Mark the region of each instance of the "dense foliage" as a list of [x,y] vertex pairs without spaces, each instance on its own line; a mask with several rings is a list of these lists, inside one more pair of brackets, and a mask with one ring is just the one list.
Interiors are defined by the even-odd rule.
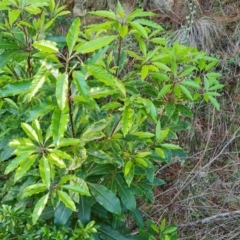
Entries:
[[[218,110],[217,91],[223,87],[218,81],[220,74],[212,71],[218,60],[194,48],[181,45],[176,42],[171,46],[164,37],[164,31],[161,26],[147,19],[154,14],[137,9],[126,16],[119,3],[117,13],[110,11],[98,11],[91,14],[105,18],[103,22],[87,26],[82,30],[80,18],[73,19],[66,36],[56,36],[54,29],[58,18],[69,13],[52,0],[1,1],[0,8],[5,17],[5,21],[1,22],[0,49],[0,102],[1,110],[0,157],[3,182],[0,201],[4,204],[0,211],[0,239],[8,239],[16,235],[26,239],[153,239],[176,239],[176,227],[172,226],[166,227],[165,221],[158,227],[149,220],[144,221],[135,198],[142,199],[148,203],[154,201],[153,187],[164,184],[164,179],[159,178],[156,173],[159,165],[170,162],[174,156],[182,157],[186,155],[177,143],[179,131],[189,128],[188,118],[193,118],[191,105],[201,100],[210,101]],[[132,219],[139,228],[139,234],[132,236],[127,224]]]

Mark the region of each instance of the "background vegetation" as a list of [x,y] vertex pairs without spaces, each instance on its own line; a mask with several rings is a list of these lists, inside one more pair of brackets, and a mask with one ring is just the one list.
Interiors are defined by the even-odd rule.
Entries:
[[[16,4],[13,0],[8,12],[9,1],[2,1],[2,17],[1,92],[1,130],[0,153],[2,184],[1,201],[3,205],[0,214],[2,239],[18,236],[30,239],[88,239],[94,236],[94,239],[154,239],[203,239],[238,239],[239,194],[238,141],[239,134],[238,91],[239,67],[239,12],[240,4],[236,1],[199,1],[174,1],[173,5],[162,6],[161,1],[156,1],[154,5],[137,1],[122,1],[123,6],[131,6],[133,11],[138,7],[156,12],[155,16],[144,14],[152,22],[140,21],[146,30],[131,23],[134,19],[128,19],[129,29],[115,25],[111,31],[102,16],[107,14],[86,14],[90,9],[84,8],[81,18],[81,29],[88,29],[77,38],[80,21],[73,21],[72,15],[67,13],[63,8],[58,11],[52,1],[40,1],[25,9],[27,15],[18,15]],[[181,78],[203,76],[209,70],[223,74],[220,80],[224,87],[221,91],[222,97],[218,99],[221,106],[220,112],[214,109],[219,108],[218,103],[207,95],[201,101],[196,94],[201,82],[180,84],[181,94],[171,92],[171,87],[160,90],[169,83],[166,76],[176,75]],[[138,55],[156,57],[167,46],[170,52],[183,51],[177,44],[171,47],[175,40],[186,46],[195,46],[200,50],[207,52],[212,58],[207,59],[214,69],[201,68],[201,58],[193,60],[190,68],[184,54],[178,64],[180,72],[176,74],[170,58],[148,60],[153,63],[139,61]],[[104,44],[96,47],[97,42],[92,42],[91,51],[86,43],[94,33],[95,38],[106,35],[106,30],[110,36],[104,39],[112,48],[126,50],[126,55],[106,49]],[[93,195],[98,186],[115,204],[113,209],[96,196],[90,205],[86,205],[83,195]],[[78,93],[72,106],[75,110],[74,119],[79,123],[72,128],[71,115],[65,108],[66,103],[70,107],[67,97],[72,96],[68,89]],[[153,107],[164,109],[163,114],[173,122],[169,126],[155,120],[154,111],[148,112]],[[28,164],[31,150],[27,149],[32,143],[38,150],[36,155],[37,163]],[[105,147],[105,137],[113,134],[112,130],[119,134],[110,148]],[[86,210],[91,208],[91,215],[72,214],[76,207],[80,211],[81,202]],[[164,80],[160,85],[150,81],[156,77],[157,68]],[[36,20],[33,24],[35,30],[30,31],[29,21],[23,19],[30,14]],[[40,128],[52,142],[43,141],[49,145],[43,149]],[[221,76],[215,73],[213,91],[223,88],[221,84],[215,80]],[[69,155],[77,161],[85,159],[88,155],[86,163],[74,162],[75,166],[68,165]],[[47,205],[46,217],[36,221],[41,214],[44,200]],[[95,90],[104,83],[106,89],[90,94],[90,89]],[[96,73],[100,73],[115,83],[110,85]],[[44,199],[46,188],[50,188],[48,204]],[[149,144],[158,153],[158,157],[149,153]],[[150,44],[145,41],[146,34],[150,34],[147,39],[159,37]],[[77,54],[81,54],[81,66],[77,66],[74,58],[78,59]],[[180,116],[181,126],[174,116],[177,111],[184,115]],[[46,62],[46,58],[48,63],[60,72],[53,74]],[[38,8],[51,13],[43,18]],[[58,119],[66,119],[64,110],[69,116],[69,122],[59,122]],[[138,169],[135,178],[131,172],[133,164]],[[85,84],[81,72],[87,73],[88,85]],[[170,129],[172,136],[160,139],[166,132]],[[72,79],[71,87],[64,86],[66,79]],[[116,213],[118,206],[117,201],[121,202],[121,214]],[[83,114],[78,104],[88,106]],[[101,28],[90,24],[103,21]],[[115,166],[118,173],[108,178]],[[154,145],[153,134],[159,142],[158,146]],[[54,58],[57,52],[64,54],[58,59]],[[179,149],[178,144],[187,152],[188,157]],[[33,190],[27,186],[41,183]],[[153,84],[155,91],[150,91],[148,83]],[[108,15],[109,21],[117,21],[112,15]],[[116,79],[124,79],[124,85],[120,85]],[[25,39],[17,32],[19,28],[24,33]],[[94,110],[97,106],[101,108],[101,115]],[[107,193],[104,186],[108,187],[114,195]],[[51,171],[49,163],[55,165],[56,169]],[[60,178],[64,173],[71,177],[64,179]],[[138,34],[128,34],[133,28]],[[61,86],[55,84],[56,79],[62,82]],[[88,116],[89,124],[81,117]],[[116,31],[119,36],[119,41],[114,38]],[[135,119],[132,110],[136,113],[141,112]],[[10,140],[17,139],[11,142],[11,147],[6,147]],[[91,174],[92,169],[102,174]],[[56,129],[46,131],[49,125]],[[40,42],[43,38],[52,42]],[[162,65],[152,64],[159,60]],[[67,41],[60,37],[68,35]],[[205,57],[202,53],[195,52],[199,56]],[[205,82],[203,92],[208,89]],[[151,174],[148,169],[155,166]],[[178,238],[176,236],[176,226],[178,226]],[[134,187],[128,188],[133,180]],[[111,130],[110,125],[118,124]],[[82,184],[80,189],[73,186]],[[191,52],[191,48],[186,47],[186,51]],[[18,148],[12,156],[13,148]],[[124,152],[120,160],[118,154]],[[136,18],[142,17],[140,11]],[[100,167],[106,163],[105,170]],[[157,34],[151,36],[151,30]],[[79,178],[74,180],[71,174]],[[32,226],[32,220],[38,222]],[[161,103],[154,101],[161,98]],[[16,173],[11,171],[18,167]],[[167,227],[168,223],[176,225]],[[31,165],[33,169],[27,173]],[[153,185],[156,189],[151,193]],[[124,190],[128,197],[124,198]],[[11,38],[12,30],[15,37]],[[135,187],[142,184],[143,188]],[[139,84],[143,79],[145,84]],[[196,68],[200,69],[199,76]],[[62,223],[66,227],[59,227]],[[74,5],[69,8],[73,11]],[[221,61],[215,61],[215,57]]]

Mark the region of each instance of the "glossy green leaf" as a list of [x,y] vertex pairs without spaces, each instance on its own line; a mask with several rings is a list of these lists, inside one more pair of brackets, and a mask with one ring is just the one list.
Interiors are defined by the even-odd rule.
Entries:
[[133,118],[134,110],[130,107],[132,106],[126,106],[123,111],[122,116],[122,131],[125,137],[127,133],[128,133],[131,128],[133,124]]
[[15,148],[19,148],[20,146],[24,146],[33,147],[33,151],[35,148],[35,146],[33,142],[28,138],[19,138],[17,139],[13,139],[10,143],[9,141],[9,146]]
[[220,106],[216,99],[217,98],[211,97],[213,96],[208,96],[209,100],[215,108],[219,111],[220,110]]
[[179,85],[179,87],[186,97],[192,101],[193,99],[191,94],[189,90],[184,86],[183,85]]
[[64,161],[55,155],[53,154],[49,154],[47,158],[48,158],[49,162],[56,166],[60,168],[66,168],[66,165]]
[[139,24],[147,26],[161,30],[164,30],[161,25],[160,25],[157,23],[156,22],[145,19],[138,19],[134,21],[138,23],[139,23]]
[[148,74],[149,70],[148,65],[143,65],[141,71],[141,79],[144,80],[145,80]]
[[31,100],[35,95],[36,97],[36,94],[42,86],[46,80],[48,76],[49,73],[47,69],[45,68],[47,67],[42,66],[37,73],[33,78],[33,80],[32,80],[28,95],[27,94],[28,101],[32,101]]
[[49,40],[37,40],[39,41],[35,41],[32,45],[38,50],[45,53],[56,53],[58,52],[57,43]]
[[194,69],[195,71],[196,69],[195,65],[194,67],[189,67],[181,73],[179,74],[179,78],[182,78],[193,73]]
[[81,222],[81,223],[85,225],[85,224],[89,223],[91,215],[91,208],[89,204],[88,198],[86,197],[81,196],[80,199],[79,204],[77,206],[78,214],[77,212],[78,218]]
[[72,211],[76,211],[76,208],[75,204],[70,196],[65,192],[58,190],[57,193],[60,200],[61,201],[65,204],[65,206],[72,210]]
[[59,225],[61,226],[65,225],[69,219],[72,214],[72,210],[67,207],[61,202],[60,203],[57,207],[54,214],[54,225],[55,223],[58,227]]
[[36,15],[41,13],[41,9],[40,8],[33,5],[29,5],[27,6],[23,9],[31,14]]
[[111,157],[105,152],[101,150],[97,150],[87,149],[87,152],[89,156],[89,160],[90,159],[91,159],[90,157],[93,157],[93,161],[98,162],[96,163],[102,164],[111,163],[113,161]]
[[101,205],[108,211],[119,215],[121,212],[121,208],[119,199],[116,196],[116,195],[104,186],[102,185],[90,183],[88,183],[90,190],[92,195],[100,205]]
[[83,53],[81,54],[93,52],[108,45],[118,37],[114,36],[109,35],[109,36],[100,37],[89,41],[84,43],[78,44],[75,48],[76,54]]
[[51,171],[48,159],[43,155],[39,162],[39,170],[42,181],[46,186],[49,190],[51,182],[50,175],[51,177],[51,172],[49,171]]
[[[96,78],[100,81],[104,83],[107,86],[113,87],[112,88],[117,90],[125,97],[126,95],[126,91],[124,86],[123,83],[112,75],[106,70],[100,66],[98,65],[87,65],[89,66],[85,66],[89,72],[90,73]],[[90,93],[91,95],[91,92]]]
[[121,200],[126,208],[132,211],[135,211],[136,207],[136,201],[132,191],[130,189],[126,184],[123,179],[119,176],[115,179],[115,180],[117,184],[118,188],[118,192]]
[[160,62],[159,62],[153,62],[151,63],[160,69],[166,71],[167,72],[172,70],[165,64]]
[[32,216],[33,225],[34,223],[35,225],[37,221],[42,213],[43,209],[44,211],[45,206],[47,203],[49,196],[50,193],[47,193],[47,194],[40,198],[36,204],[33,211]]
[[190,108],[186,107],[188,106],[180,105],[179,104],[175,106],[177,107],[177,108],[181,113],[182,114],[187,117],[192,118],[193,118],[193,113]]
[[[107,97],[112,95],[116,93],[116,90],[110,89],[112,88],[102,87],[94,87],[90,89],[89,96],[90,97],[94,99],[98,99]],[[90,100],[91,100],[93,99],[88,99],[87,102],[88,104]]]
[[40,141],[40,140],[36,132],[29,124],[25,123],[21,123],[21,126],[24,131],[27,135],[28,137],[35,141],[39,143]]
[[134,18],[149,17],[155,16],[156,15],[152,12],[145,12],[141,9],[137,9],[135,10],[128,15],[127,18],[128,21],[132,21]]
[[63,112],[58,108],[56,108],[53,113],[51,125],[52,127],[52,131],[54,143],[58,145],[61,138],[63,138],[64,132],[66,131],[68,123],[68,117],[69,117],[68,113]]
[[65,152],[66,151],[63,151],[55,149],[48,149],[48,152],[52,154],[51,155],[53,154],[58,157],[62,159],[68,160],[71,161],[73,157]]
[[89,99],[89,91],[90,87],[87,84],[83,74],[81,72],[77,71],[76,71],[74,72],[73,73],[73,77],[75,81],[75,83],[79,91],[83,97],[87,100]]
[[13,10],[9,11],[8,15],[9,21],[10,26],[12,27],[12,25],[18,18],[21,12],[21,10],[19,9],[15,9],[17,10]]
[[132,216],[132,217],[135,221],[137,225],[138,226],[142,228],[144,227],[144,223],[143,218],[141,214],[141,213],[137,207],[135,210],[135,211],[130,212],[130,216]]
[[8,41],[10,40],[0,39],[0,49],[6,50],[15,49],[19,49],[19,46],[14,42]]
[[92,196],[91,195],[89,191],[88,187],[86,183],[83,179],[75,177],[72,181],[71,184],[65,185],[60,186],[70,191],[72,191],[78,193],[82,195],[88,196]]
[[132,135],[139,137],[140,138],[151,138],[155,136],[153,133],[147,132],[136,132]]
[[8,98],[4,98],[3,101],[4,99],[4,103],[5,101],[8,105],[17,110],[19,110],[18,106],[17,105],[12,99]]
[[92,176],[96,175],[100,175],[109,174],[115,169],[114,165],[110,164],[97,164],[92,168],[91,168],[89,172],[86,174],[89,176],[94,175]]
[[58,145],[59,147],[72,146],[76,145],[81,146],[81,141],[80,139],[72,138],[62,138],[61,140],[60,138]]
[[160,145],[162,146],[162,147],[167,149],[174,150],[183,149],[179,146],[174,144],[166,143],[164,143]]
[[136,157],[134,157],[134,161],[138,164],[146,168],[148,167],[148,164],[146,160],[142,158]]
[[162,234],[165,234],[163,235],[167,234],[171,234],[177,231],[178,229],[178,227],[176,226],[167,226],[162,232]]
[[36,194],[46,191],[47,189],[46,185],[42,183],[36,183],[38,184],[34,184],[29,186],[25,188],[21,196],[21,198],[23,198],[31,196],[35,194]]
[[176,105],[170,102],[168,102],[165,106],[166,115],[170,118],[172,117],[173,113],[174,113],[176,108],[175,106]]
[[29,112],[29,117],[27,118],[27,122],[30,122],[37,118],[38,118],[47,114],[56,107],[56,104],[48,100],[46,100],[37,105],[32,108]]
[[185,80],[181,82],[181,84],[187,87],[190,87],[196,89],[200,89],[201,88],[199,84],[199,83],[196,82],[192,80]]
[[101,109],[104,110],[112,110],[122,107],[122,104],[118,102],[111,102],[109,103],[108,103],[102,106]]
[[85,136],[89,134],[92,134],[93,132],[97,132],[102,130],[105,129],[108,124],[109,124],[109,120],[107,119],[103,119],[101,120],[96,122],[87,127],[82,134],[83,139],[84,137]]
[[68,91],[68,75],[65,73],[64,73],[58,77],[56,85],[56,92],[55,92],[58,105],[61,110],[63,110],[65,107],[67,103]]
[[19,165],[31,156],[34,151],[35,150],[29,150],[31,151],[27,151],[19,156],[16,157],[12,160],[11,160],[4,173],[7,174],[8,174],[18,167]]
[[144,27],[136,20],[137,21],[134,21],[130,22],[130,26],[139,33],[142,37],[147,39],[148,38],[148,34]]
[[173,85],[171,84],[167,84],[165,85],[164,85],[162,89],[160,91],[157,97],[158,98],[160,98],[166,95],[171,89]]
[[[6,97],[13,96],[21,94],[25,94],[29,89],[31,82],[32,81],[29,80],[25,81],[20,81],[13,83],[7,84],[4,88],[0,89],[0,97]],[[1,64],[1,58],[2,54],[0,57],[0,66]],[[1,65],[0,67],[1,69]]]
[[124,177],[126,182],[128,186],[130,186],[132,182],[135,175],[135,167],[132,163],[132,165],[127,174],[126,175],[124,171]]
[[43,144],[43,139],[42,130],[39,122],[36,118],[34,121],[33,119],[32,126],[33,128],[36,132],[40,143]]
[[165,151],[164,153],[163,149],[159,148],[155,148],[156,153],[162,158],[164,159],[165,157]]
[[76,43],[78,39],[78,37],[80,30],[80,18],[75,18],[70,27],[67,34],[66,39],[67,44],[69,53],[70,57],[71,55],[73,50]]
[[14,178],[14,182],[16,182],[26,174],[24,173],[28,173],[27,172],[32,166],[36,160],[37,156],[38,155],[32,155],[26,159],[23,161],[22,161],[15,174]]
[[[3,52],[3,53],[0,54],[0,68],[1,70],[3,66],[4,67],[7,64],[18,55],[19,55],[19,49],[11,49],[13,50],[8,50]],[[21,94],[21,91],[20,92]]]
[[126,240],[129,239],[124,236],[123,236],[121,232],[114,229],[109,226],[105,225],[100,225],[100,229],[98,229],[98,232],[100,232],[101,238],[101,239],[110,240]]

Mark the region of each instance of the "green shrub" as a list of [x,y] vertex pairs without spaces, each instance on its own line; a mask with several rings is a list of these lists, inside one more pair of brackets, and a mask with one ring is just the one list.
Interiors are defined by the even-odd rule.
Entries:
[[[183,157],[185,153],[180,146],[175,144],[177,140],[177,132],[187,129],[189,125],[186,119],[194,117],[189,106],[203,98],[219,109],[219,105],[215,97],[220,95],[216,91],[224,86],[218,83],[219,74],[211,71],[218,61],[193,47],[187,47],[175,42],[172,47],[168,45],[161,26],[145,18],[154,14],[138,9],[126,16],[120,5],[116,14],[110,11],[99,11],[90,13],[107,19],[104,22],[87,26],[82,32],[80,18],[74,19],[66,36],[54,36],[54,27],[57,17],[67,14],[63,7],[59,7],[53,0],[27,0],[25,1],[1,1],[0,10],[7,16],[1,24],[0,46],[1,50],[0,73],[0,98],[1,114],[0,155],[5,181],[1,193],[2,203],[6,204],[6,208],[19,209],[23,212],[31,212],[32,227],[42,239],[81,239],[126,239],[130,232],[125,223],[127,218],[132,218],[141,230],[142,237],[136,236],[128,239],[154,239],[154,231],[166,239],[170,239],[170,233],[175,232],[175,228],[170,228],[164,232],[165,226],[159,230],[153,225],[153,234],[144,230],[144,221],[135,198],[141,198],[148,203],[154,202],[153,188],[164,184],[164,180],[157,177],[156,172],[159,165],[170,162],[174,156]],[[21,226],[20,222],[25,221],[23,229],[17,233],[7,227],[2,239],[25,232],[30,223],[28,217],[24,218],[14,226]],[[4,213],[1,218],[3,227],[6,219]]]

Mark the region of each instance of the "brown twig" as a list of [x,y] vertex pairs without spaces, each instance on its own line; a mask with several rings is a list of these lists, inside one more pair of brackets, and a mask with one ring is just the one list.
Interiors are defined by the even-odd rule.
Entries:
[[210,223],[214,221],[217,221],[222,220],[228,218],[235,218],[240,216],[240,210],[236,210],[236,211],[229,212],[217,214],[203,219],[191,222],[180,224],[177,226],[180,228],[188,227],[192,227],[196,226],[200,224],[206,224]]

